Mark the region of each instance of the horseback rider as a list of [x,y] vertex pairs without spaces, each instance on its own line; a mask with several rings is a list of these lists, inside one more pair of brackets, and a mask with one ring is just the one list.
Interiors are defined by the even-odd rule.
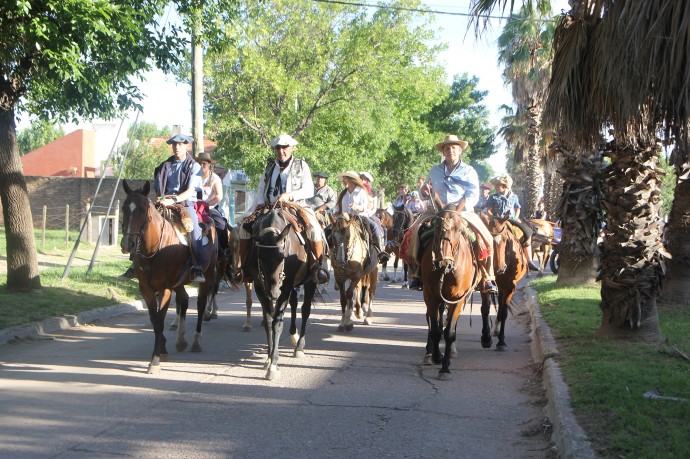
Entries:
[[205,282],[203,267],[209,262],[207,251],[203,250],[203,236],[194,204],[197,200],[197,190],[201,185],[202,172],[201,167],[188,152],[188,145],[194,142],[193,137],[182,134],[176,134],[165,142],[171,146],[173,155],[160,164],[154,171],[154,188],[161,204],[168,206],[181,203],[193,223],[193,228],[190,233],[191,237],[190,249],[193,265],[191,269],[191,277],[193,282]]
[[[477,260],[480,274],[483,281],[481,292],[497,292],[493,267],[493,240],[489,231],[476,213],[472,210],[478,199],[478,177],[474,168],[461,160],[462,151],[470,144],[466,141],[460,139],[454,135],[447,135],[443,141],[435,145],[435,149],[443,153],[444,159],[430,170],[427,178],[420,189],[422,195],[430,196],[432,201],[444,206],[449,203],[458,203],[463,204],[462,216],[477,235],[484,239],[488,255],[485,259]],[[434,213],[428,212],[421,215],[411,229],[412,233],[409,251],[411,258],[416,258],[419,242],[419,228],[425,219]],[[419,266],[415,263],[410,271],[410,289],[421,290],[421,282],[419,278]]]
[[524,234],[524,241],[522,245],[523,252],[526,258],[530,270],[539,271],[539,266],[536,265],[532,259],[531,241],[533,232],[532,228],[527,224],[519,219],[521,208],[518,196],[512,192],[512,179],[507,173],[493,178],[490,182],[495,186],[495,193],[491,195],[483,207],[492,215],[502,216],[505,212],[510,214],[508,221],[519,228]]
[[369,214],[369,205],[370,197],[364,184],[357,173],[353,171],[347,171],[338,175],[343,182],[345,189],[339,194],[337,208],[340,212],[358,216],[370,227],[368,232],[372,237],[369,243],[377,249],[378,253],[377,258],[380,263],[388,262],[389,256],[383,249],[385,247],[384,240],[383,230],[379,219]]
[[[257,191],[257,197],[255,206],[270,205],[277,203],[294,203],[302,207],[308,220],[308,227],[306,233],[314,260],[311,270],[314,281],[320,284],[327,283],[329,279],[329,273],[324,268],[324,235],[313,211],[307,204],[306,200],[314,196],[314,185],[309,167],[305,160],[294,158],[293,152],[297,142],[293,137],[287,134],[281,134],[271,141],[270,145],[275,155],[275,159],[270,160],[261,176]],[[247,277],[244,264],[249,250],[251,235],[240,225],[239,236],[239,248],[240,266],[234,278],[238,282]]]
[[223,198],[223,188],[221,179],[213,170],[213,165],[217,162],[212,160],[209,153],[202,152],[197,156],[196,160],[201,166],[202,170],[201,187],[201,200],[209,205],[209,214],[215,224],[220,256],[225,258],[229,257],[229,243],[227,230],[228,226],[228,222],[218,209],[218,205]]
[[486,207],[486,203],[489,198],[491,190],[491,186],[487,183],[485,183],[480,186],[480,194],[479,199],[477,203],[474,207],[474,209],[477,214],[481,214]]
[[312,208],[316,212],[327,212],[333,210],[336,204],[336,196],[334,191],[326,182],[329,177],[329,175],[324,172],[319,172],[313,175],[316,179],[316,187],[314,196],[307,199],[306,202],[308,206]]

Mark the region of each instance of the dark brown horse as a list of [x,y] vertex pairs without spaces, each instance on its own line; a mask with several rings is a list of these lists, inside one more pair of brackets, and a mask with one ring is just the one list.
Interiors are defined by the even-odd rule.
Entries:
[[[148,373],[160,372],[160,361],[167,360],[166,340],[163,333],[165,317],[174,291],[179,318],[176,346],[178,351],[186,350],[185,325],[189,297],[183,285],[190,283],[190,269],[192,264],[189,247],[181,243],[177,233],[172,224],[162,217],[159,211],[147,197],[151,187],[147,181],[142,189],[132,190],[124,180],[123,187],[128,196],[122,205],[123,227],[121,246],[123,253],[134,253],[134,267],[139,283],[139,288],[148,309],[155,336],[152,358],[148,368]],[[201,352],[201,326],[208,296],[215,281],[215,268],[217,256],[217,242],[212,224],[209,235],[210,241],[207,245],[209,264],[203,267],[206,281],[200,284],[198,293],[196,334],[191,352]]]
[[541,219],[531,219],[526,222],[532,227],[533,231],[531,242],[532,250],[533,255],[537,257],[537,262],[540,268],[540,272],[543,273],[545,268],[547,265],[553,247],[554,231],[555,223]]
[[251,225],[252,242],[245,265],[254,281],[257,296],[262,305],[263,317],[268,344],[268,357],[265,365],[266,379],[271,380],[278,375],[279,341],[283,327],[283,314],[289,302],[293,309],[293,319],[290,331],[292,335],[296,334],[295,320],[297,296],[295,290],[298,286],[304,286],[304,300],[301,310],[302,316],[300,332],[294,350],[294,357],[302,357],[304,353],[306,326],[311,310],[311,305],[316,287],[309,268],[312,261],[310,253],[305,246],[297,220],[285,209],[278,207],[265,207]]
[[[220,284],[225,281],[232,286],[232,268],[234,265],[234,253],[231,249],[226,253],[221,253],[222,251],[219,246],[218,257],[216,267],[216,278],[214,284],[213,284],[204,316],[204,320],[207,321],[218,318],[218,312],[217,295],[220,289]],[[226,231],[226,241],[230,241],[232,229],[228,224],[225,229],[221,230],[217,227],[215,231]]]
[[[512,230],[511,226],[507,221],[509,216],[500,217],[482,213],[482,218],[494,238],[494,268],[498,290],[498,303],[496,329],[494,334],[498,336],[497,351],[507,351],[505,340],[505,326],[510,305],[518,283],[527,271],[527,261],[520,244]],[[488,294],[482,294],[482,314],[484,314],[484,305],[489,303]]]
[[[428,327],[428,336],[424,364],[442,364],[438,379],[450,379],[450,360],[454,343],[456,339],[456,327],[463,306],[471,296],[479,279],[478,272],[470,240],[470,234],[466,221],[462,218],[459,206],[450,203],[437,213],[433,220],[433,240],[424,248],[420,267],[423,287],[423,294],[427,309],[426,316]],[[481,343],[485,347],[490,346],[491,340],[487,306],[487,317],[483,322]],[[445,352],[440,351],[440,342],[442,333],[445,341]],[[444,329],[444,313],[447,309],[447,318]]]
[[[393,283],[399,281],[397,273],[400,260],[400,252],[399,252],[403,237],[406,232],[413,223],[415,218],[413,213],[404,206],[394,207],[394,213],[392,217],[392,224],[387,231],[387,237],[388,241],[385,249],[387,253],[395,255],[393,266],[393,279],[391,280],[387,273],[387,262],[382,263],[383,276],[383,280],[389,280]],[[403,289],[407,284],[407,276],[408,268],[404,261],[402,263],[403,279]]]
[[378,278],[378,269],[377,258],[371,254],[367,236],[360,218],[344,214],[338,216],[330,229],[328,242],[330,247],[331,262],[334,271],[335,285],[340,294],[340,299],[342,315],[338,330],[352,331],[353,327],[351,316],[354,308],[356,317],[360,318],[364,315],[364,324],[369,326],[372,322],[372,303],[375,295]]

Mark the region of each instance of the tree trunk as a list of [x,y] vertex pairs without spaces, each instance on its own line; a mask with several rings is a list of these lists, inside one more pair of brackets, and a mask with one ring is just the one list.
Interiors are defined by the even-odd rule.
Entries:
[[33,225],[30,203],[16,140],[16,129],[13,110],[0,111],[0,198],[2,205],[5,225],[7,252],[7,291],[29,292],[41,288],[34,236]]
[[602,246],[602,259],[600,267],[602,323],[596,334],[616,337],[625,336],[635,340],[653,341],[661,338],[656,307],[656,298],[660,291],[663,274],[663,248],[659,235],[660,179],[659,161],[655,143],[643,144],[638,139],[638,146],[617,144],[615,140],[608,143],[605,155],[611,157],[611,164],[604,171],[602,207],[608,212]]
[[540,123],[541,110],[537,103],[529,108],[529,125],[527,129],[527,144],[525,162],[525,200],[522,202],[521,217],[525,218],[529,218],[535,214],[542,189],[542,177],[540,165],[540,156],[539,145],[540,133],[539,129]]
[[663,301],[687,306],[690,302],[690,280],[689,276],[690,270],[690,165],[687,154],[676,148],[671,158],[671,163],[675,166],[677,181],[667,229],[667,248],[673,258],[667,262],[668,270],[663,286],[661,297]]
[[557,138],[551,146],[557,150],[561,163],[558,171],[563,179],[562,191],[555,218],[561,222],[562,237],[558,247],[560,266],[557,285],[565,285],[595,284],[596,280],[597,264],[599,254],[597,240],[601,225],[601,212],[599,179],[602,168],[602,156],[597,150],[592,153],[579,151]]

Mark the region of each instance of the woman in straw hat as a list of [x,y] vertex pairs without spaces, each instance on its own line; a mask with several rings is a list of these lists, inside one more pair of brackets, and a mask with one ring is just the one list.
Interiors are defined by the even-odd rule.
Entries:
[[[497,292],[493,267],[493,240],[489,231],[473,209],[478,200],[479,183],[477,174],[474,168],[461,160],[462,151],[468,146],[468,142],[460,139],[454,135],[447,135],[443,141],[435,145],[435,149],[443,154],[444,160],[431,169],[425,182],[420,189],[421,194],[430,196],[432,200],[442,205],[450,203],[464,203],[464,209],[461,214],[471,228],[483,238],[488,252],[488,256],[478,261],[479,271],[483,281],[482,292]],[[411,240],[409,252],[414,258],[419,245],[418,224]],[[410,285],[411,289],[421,290],[418,267],[412,270]],[[416,222],[422,221],[421,216]]]
[[378,261],[382,263],[386,262],[389,258],[388,254],[382,249],[385,247],[383,236],[383,231],[380,222],[375,217],[371,217],[368,212],[369,204],[369,195],[358,173],[353,171],[347,171],[337,175],[342,181],[345,188],[339,195],[336,209],[341,212],[359,216],[369,225],[370,229],[369,233],[373,235],[373,240],[369,242],[378,250]]
[[491,184],[495,186],[495,193],[490,196],[484,207],[492,214],[505,215],[507,212],[510,216],[509,221],[514,225],[520,228],[524,234],[523,251],[528,263],[529,269],[535,271],[539,271],[539,267],[534,262],[532,258],[531,240],[533,232],[530,226],[518,219],[519,218],[521,207],[518,196],[512,192],[512,178],[506,174],[502,174],[490,180]]
[[218,209],[218,204],[223,198],[223,190],[222,181],[218,175],[213,171],[213,165],[217,162],[212,160],[210,154],[203,152],[196,157],[196,161],[201,165],[202,172],[201,187],[201,200],[209,205],[209,213],[214,222],[216,228],[220,252],[220,256],[225,258],[229,257],[228,222]]

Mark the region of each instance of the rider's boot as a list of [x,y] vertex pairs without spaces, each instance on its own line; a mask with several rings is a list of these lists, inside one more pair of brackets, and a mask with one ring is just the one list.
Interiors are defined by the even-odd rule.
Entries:
[[248,255],[250,244],[250,239],[245,239],[239,238],[239,248],[238,253],[237,268],[233,276],[233,282],[237,283],[241,283],[248,280],[248,274],[246,271],[245,263]]
[[310,241],[310,246],[314,257],[314,261],[311,267],[311,271],[314,282],[318,284],[323,284],[328,283],[330,278],[329,273],[323,266],[323,260],[324,254],[323,245],[323,241]]
[[190,271],[191,282],[197,282],[202,283],[206,282],[202,267],[198,264],[197,259],[195,252],[194,246],[196,245],[194,241],[190,245],[190,253],[192,260],[193,264]]
[[540,267],[534,263],[532,254],[531,245],[525,245],[527,246],[523,246],[523,252],[526,258],[529,269],[533,271],[540,271]]
[[[388,253],[384,251],[385,246],[383,237],[378,237],[374,236],[373,239],[372,244],[378,251],[377,259],[380,264],[386,263],[390,257]],[[378,241],[375,240],[378,239]]]

